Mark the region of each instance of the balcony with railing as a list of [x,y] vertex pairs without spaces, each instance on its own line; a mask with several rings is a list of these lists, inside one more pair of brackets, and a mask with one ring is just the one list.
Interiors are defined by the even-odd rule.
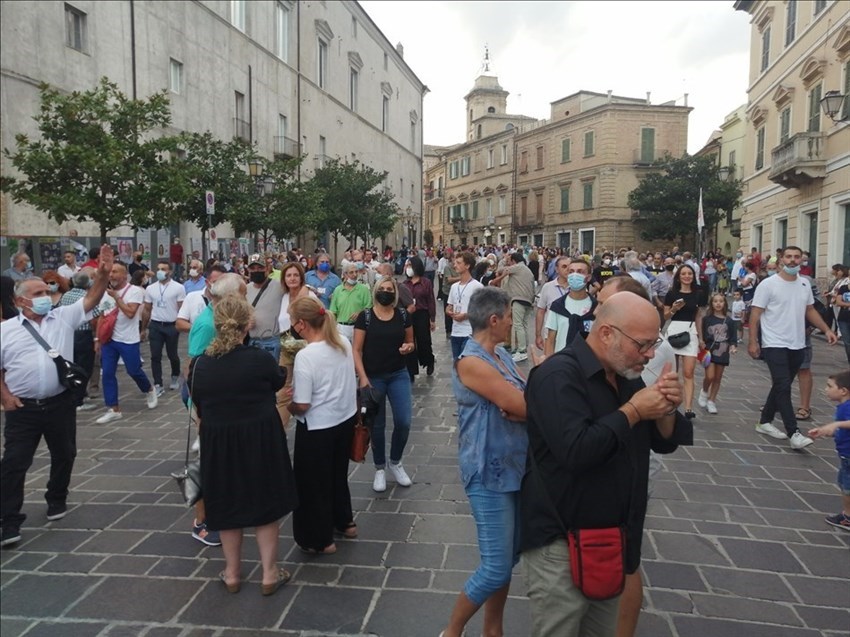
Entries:
[[771,167],[769,175],[770,180],[786,188],[799,188],[810,183],[816,179],[823,179],[826,175],[826,136],[820,132],[802,132],[791,137],[771,151]]
[[425,201],[432,201],[442,199],[444,193],[443,189],[437,188],[424,188],[424,197]]
[[300,156],[300,145],[296,140],[283,136],[274,136],[275,159],[292,159]]
[[233,118],[234,128],[234,137],[250,143],[251,141],[251,130],[250,123],[240,118]]

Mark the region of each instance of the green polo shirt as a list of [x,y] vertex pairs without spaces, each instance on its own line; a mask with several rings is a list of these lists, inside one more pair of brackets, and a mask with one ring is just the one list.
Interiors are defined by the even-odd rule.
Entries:
[[372,299],[370,289],[364,284],[358,283],[349,290],[344,284],[335,288],[331,297],[330,310],[340,323],[350,324],[354,322],[352,315],[357,314],[364,309],[372,307]]
[[193,323],[189,333],[188,344],[188,355],[193,358],[201,355],[210,344],[216,335],[214,324],[214,318],[212,305],[208,305]]

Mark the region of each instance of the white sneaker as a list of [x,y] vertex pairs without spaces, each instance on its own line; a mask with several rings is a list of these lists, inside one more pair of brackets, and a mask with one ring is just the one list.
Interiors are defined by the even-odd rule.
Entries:
[[382,468],[378,470],[376,470],[375,475],[373,482],[373,491],[378,492],[384,492],[386,489],[386,481],[385,472]]
[[404,469],[401,463],[397,464],[389,463],[387,466],[390,472],[393,476],[398,485],[406,487],[411,485],[412,481]]
[[706,404],[707,410],[709,414],[717,414],[718,412],[717,407],[714,401],[713,401],[708,400]]
[[83,411],[87,411],[95,408],[95,407],[94,403],[86,402],[84,402],[84,403],[76,407],[77,412]]
[[200,451],[200,442],[199,438],[196,438],[191,447],[191,450],[195,453],[199,453]]
[[170,390],[175,390],[179,389],[179,377],[176,377],[172,376],[170,386],[169,385]]
[[760,433],[780,440],[784,440],[789,437],[783,432],[770,423],[762,423],[755,426],[756,431]]
[[154,385],[154,391],[156,395],[157,398],[163,395],[164,394],[164,390],[162,386],[160,385]]
[[512,358],[514,362],[519,362],[526,361],[528,358],[527,352],[521,351],[512,355]]
[[790,444],[791,448],[796,450],[800,450],[810,445],[814,442],[810,437],[804,436],[799,430],[791,436],[790,440]]
[[706,408],[708,401],[708,394],[702,388],[699,393],[698,400],[698,405],[702,408]]
[[148,409],[154,409],[158,404],[158,395],[155,389],[153,389],[147,393],[146,401]]
[[94,421],[98,424],[104,424],[121,419],[123,416],[121,412],[115,410],[110,408],[105,414],[98,418]]

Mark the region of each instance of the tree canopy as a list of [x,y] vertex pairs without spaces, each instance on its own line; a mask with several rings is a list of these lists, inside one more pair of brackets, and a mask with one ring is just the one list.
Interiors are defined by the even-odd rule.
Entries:
[[175,196],[180,190],[180,176],[168,168],[168,151],[176,150],[175,137],[157,136],[171,121],[168,98],[163,90],[144,100],[129,100],[114,84],[104,77],[96,88],[88,91],[64,94],[46,84],[40,85],[41,109],[35,117],[41,137],[36,141],[23,134],[17,135],[15,151],[4,149],[4,153],[24,178],[3,176],[0,186],[17,202],[24,202],[47,213],[52,220],[62,223],[69,219],[95,221],[99,226],[102,241],[107,232],[122,225],[141,227],[170,225],[176,218]]
[[722,211],[732,210],[739,205],[742,191],[740,179],[720,180],[715,156],[691,156],[686,154],[681,158],[666,157],[655,164],[657,169],[641,179],[639,185],[629,194],[628,205],[638,213],[635,221],[644,240],[666,239],[684,243],[698,233],[698,208],[700,187],[703,194],[704,223],[706,228],[713,228],[722,218]]

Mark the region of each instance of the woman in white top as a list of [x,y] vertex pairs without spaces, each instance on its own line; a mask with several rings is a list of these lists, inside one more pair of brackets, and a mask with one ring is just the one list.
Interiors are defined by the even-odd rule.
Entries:
[[288,409],[297,419],[294,455],[294,469],[300,506],[293,513],[293,533],[296,544],[305,552],[317,554],[335,553],[334,531],[348,538],[355,538],[358,531],[354,522],[347,474],[350,449],[357,409],[355,369],[351,345],[338,334],[335,319],[317,299],[301,298],[292,302],[289,307],[291,325],[308,343],[295,357],[292,389],[288,391],[292,401]]
[[282,343],[290,338],[299,339],[303,338],[292,328],[289,312],[290,303],[301,298],[318,298],[306,284],[304,267],[299,262],[286,262],[281,269],[280,282],[283,293],[278,321],[282,342],[279,365],[286,369],[286,384],[277,394],[277,408],[284,426],[288,424],[290,416],[288,407],[290,400],[287,392],[292,383],[294,353]]

